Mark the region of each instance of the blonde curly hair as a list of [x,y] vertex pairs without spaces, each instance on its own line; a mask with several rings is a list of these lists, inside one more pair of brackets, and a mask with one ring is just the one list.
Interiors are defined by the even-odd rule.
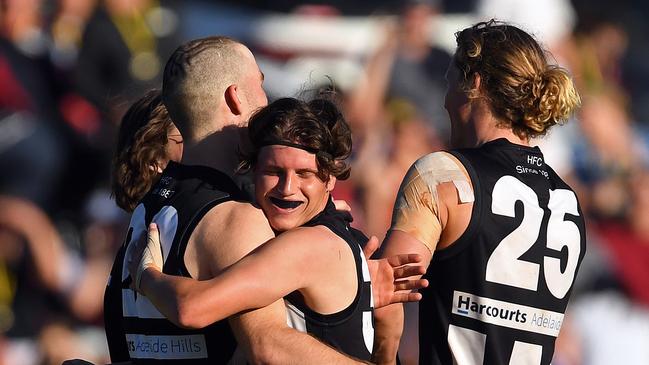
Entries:
[[[581,103],[579,95],[571,78],[566,70],[557,65],[548,63],[545,51],[531,35],[517,27],[493,20],[482,22],[456,33],[457,47],[453,62],[460,71],[461,83],[470,98],[484,97],[491,108],[492,113],[498,118],[519,137],[526,139],[544,135],[553,125],[564,123]],[[480,90],[471,89],[476,75],[480,76]]]

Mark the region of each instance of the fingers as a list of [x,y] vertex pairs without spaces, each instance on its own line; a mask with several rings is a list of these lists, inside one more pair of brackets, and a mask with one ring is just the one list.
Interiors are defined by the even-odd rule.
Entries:
[[399,267],[394,269],[394,277],[395,279],[406,278],[412,276],[417,276],[422,275],[425,273],[425,269],[423,266],[417,265],[406,265],[408,266]]
[[160,271],[164,264],[162,250],[158,228],[155,223],[151,223],[148,228],[147,234],[140,237],[137,242],[130,245],[129,248],[133,247],[128,260],[128,266],[129,272],[133,281],[132,285],[134,290],[141,292],[141,282],[144,271],[149,268],[153,268]]
[[409,293],[403,292],[405,293],[396,293],[392,296],[390,304],[399,303],[412,302],[416,302],[421,300],[423,296],[419,293]]
[[396,255],[386,258],[392,267],[396,267],[404,265],[418,263],[422,261],[423,257],[418,254],[399,254],[401,255]]
[[150,223],[148,228],[148,232],[147,236],[149,242],[156,245],[160,245],[160,241],[158,228],[156,223]]
[[152,222],[149,226],[148,236],[148,240],[147,249],[151,250],[151,255],[153,258],[154,264],[158,267],[162,267],[163,263],[163,251],[157,224]]
[[334,204],[337,211],[340,211],[351,212],[351,206],[344,200],[335,200],[334,198]]
[[160,239],[160,234],[156,223],[151,223],[149,226],[147,238],[147,244],[146,249],[150,251],[150,254],[153,259],[153,263],[159,267],[163,266],[162,265],[163,255],[163,251]]
[[415,280],[404,280],[396,281],[394,284],[395,289],[393,290],[396,292],[408,290],[412,290],[421,289],[427,287],[429,283],[427,279],[417,279]]
[[[372,235],[363,248],[363,252],[367,260],[368,258],[368,261],[377,249],[378,249],[379,245],[379,241],[377,237]],[[401,265],[397,265],[395,266],[399,266]]]

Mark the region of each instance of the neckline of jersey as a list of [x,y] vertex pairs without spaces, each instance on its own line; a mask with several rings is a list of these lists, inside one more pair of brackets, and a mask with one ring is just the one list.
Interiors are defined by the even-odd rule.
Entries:
[[500,138],[484,143],[483,146],[495,146],[515,149],[522,150],[528,152],[541,154],[542,152],[538,146],[532,146],[517,144],[510,141],[505,138]]

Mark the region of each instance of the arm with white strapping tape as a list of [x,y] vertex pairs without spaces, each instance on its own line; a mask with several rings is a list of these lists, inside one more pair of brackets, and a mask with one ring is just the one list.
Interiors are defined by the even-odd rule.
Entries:
[[[381,248],[381,257],[388,257],[396,254],[415,253],[422,255],[424,266],[428,266],[435,250],[446,247],[460,235],[466,227],[472,204],[474,197],[471,183],[464,167],[454,156],[445,152],[435,152],[422,157],[413,164],[402,181],[393,210],[391,228]],[[375,341],[374,360],[381,364],[394,364],[404,324],[404,313],[402,304],[396,304],[375,310]]]

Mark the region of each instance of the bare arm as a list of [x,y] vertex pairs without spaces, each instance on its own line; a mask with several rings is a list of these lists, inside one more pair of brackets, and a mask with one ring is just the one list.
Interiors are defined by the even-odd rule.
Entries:
[[[331,254],[321,249],[322,245],[305,245],[306,240],[313,239],[309,233],[314,228],[302,228],[284,234],[267,242],[212,279],[200,281],[164,274],[157,270],[149,269],[142,274],[141,291],[159,307],[162,313],[183,326],[194,328],[201,328],[244,310],[260,308],[269,305],[293,291],[310,286],[321,273],[326,270],[326,256]],[[152,228],[152,239],[157,239],[157,229]]]
[[[264,294],[264,298],[271,305],[230,317],[229,321],[239,344],[243,349],[248,361],[255,363],[274,363],[281,364],[302,363],[325,364],[356,364],[361,362],[345,356],[307,334],[289,328],[286,323],[286,314],[282,300],[275,301],[281,294],[273,299]],[[194,232],[202,243],[214,241],[214,237],[218,237],[219,242],[209,242],[221,248],[210,253],[210,244],[202,245],[201,253],[209,256],[209,262],[213,265],[210,275],[216,275],[272,237],[272,232],[262,213],[247,204],[233,209],[233,213],[226,216],[219,216],[218,212],[207,219],[219,224],[212,224],[208,221]],[[177,323],[196,326],[200,324],[206,325],[211,323],[202,316],[205,310],[193,311],[201,305],[186,300],[198,292],[191,289],[187,283],[203,285],[208,281],[197,281],[184,278],[180,281],[163,288],[168,293],[147,290],[151,300],[161,312]],[[247,287],[249,291],[262,286],[271,286],[266,279],[274,277],[274,272],[254,273],[261,282]],[[218,293],[218,297],[226,298],[229,311],[238,312],[232,305],[238,300],[228,294]],[[166,296],[176,291],[186,290],[180,297]],[[228,258],[218,254],[227,250]],[[147,279],[143,278],[142,284],[146,285]],[[179,306],[183,301],[188,307]],[[273,267],[272,263],[264,266]],[[192,317],[193,313],[198,317]],[[199,297],[198,301],[204,300]]]
[[[398,193],[394,208],[390,232],[382,248],[382,257],[388,257],[395,254],[410,253],[419,253],[423,258],[424,265],[427,269],[435,250],[447,247],[463,233],[470,219],[472,205],[473,193],[468,176],[461,163],[447,153],[437,152],[422,157],[412,166],[404,178]],[[375,311],[375,346],[374,357],[377,362],[383,364],[394,364],[404,322],[403,304],[395,304]]]
[[240,344],[246,351],[246,356],[254,364],[320,364],[324,365],[333,364],[360,364],[364,362],[346,356],[309,335],[290,328],[286,325],[286,315],[284,303],[280,300],[267,307],[230,318],[230,323]]
[[[139,269],[131,268],[134,277],[145,279],[136,281],[141,292],[151,299],[161,312],[176,324],[187,327],[200,328],[244,310],[259,308],[268,305],[294,291],[322,282],[323,277],[332,278],[331,270],[337,259],[334,252],[324,244],[330,234],[326,234],[313,228],[303,228],[289,232],[269,241],[217,276],[209,280],[201,281],[165,274],[153,265],[142,273]],[[420,255],[402,254],[379,260],[369,260],[368,265],[372,279],[375,304],[377,308],[396,302],[420,300],[420,294],[408,291],[427,285],[426,280],[408,281],[398,279],[425,272],[421,265],[407,265],[422,260]],[[150,246],[144,252],[154,254],[160,251],[157,227],[153,224],[149,229],[148,241]],[[365,249],[374,250],[378,241],[374,237]],[[320,241],[321,245],[304,245],[311,241]],[[144,261],[162,261],[158,258]],[[366,256],[372,255],[366,251]]]
[[[239,343],[243,348],[249,361],[256,364],[320,364],[324,365],[331,364],[362,364],[360,360],[350,358],[307,334],[288,327],[286,323],[286,312],[284,303],[281,299],[266,307],[243,313],[230,317],[230,322]],[[259,278],[262,283],[270,286],[266,280],[268,276]],[[276,267],[269,275],[276,275],[277,267]],[[264,265],[272,268],[272,264]],[[284,256],[286,253],[279,252]]]
[[[375,339],[373,360],[379,364],[395,364],[397,352],[399,344],[403,329],[404,317],[403,306],[400,302],[381,308],[375,309],[374,313],[375,323]],[[417,253],[423,257],[423,263],[426,268],[432,258],[432,254],[428,248],[418,240],[408,233],[402,231],[392,230],[382,245],[382,257],[388,257],[406,252]],[[416,275],[415,278],[419,278],[423,275]]]
[[[394,207],[391,228],[381,248],[381,257],[388,257],[397,253],[419,253],[423,258],[424,267],[428,267],[441,232],[441,227],[436,199],[436,192],[432,192],[419,173],[415,164],[410,169],[406,175],[400,187]],[[403,304],[394,304],[389,306],[375,310],[375,344],[373,358],[378,364],[394,364],[395,362],[404,323],[404,315]]]

